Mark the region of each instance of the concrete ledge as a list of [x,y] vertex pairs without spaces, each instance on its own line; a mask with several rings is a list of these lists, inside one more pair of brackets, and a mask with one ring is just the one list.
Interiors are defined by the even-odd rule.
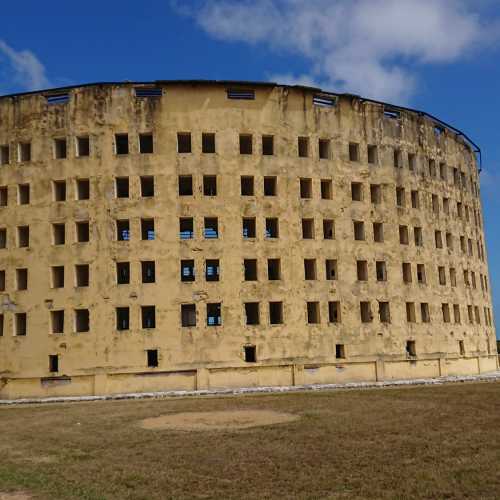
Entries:
[[476,375],[454,376],[447,376],[435,378],[425,378],[405,380],[394,380],[375,382],[355,382],[340,384],[311,384],[291,386],[256,387],[181,391],[166,391],[89,396],[67,397],[29,398],[7,400],[0,400],[0,406],[29,404],[68,403],[75,402],[98,401],[154,399],[177,397],[186,397],[209,396],[273,393],[289,393],[309,391],[321,391],[349,389],[360,389],[381,388],[403,386],[436,385],[470,382],[489,382],[500,381],[500,371]]

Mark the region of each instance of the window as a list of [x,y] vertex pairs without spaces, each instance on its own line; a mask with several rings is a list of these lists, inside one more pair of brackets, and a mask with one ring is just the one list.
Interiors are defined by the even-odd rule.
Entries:
[[89,287],[89,275],[90,273],[89,268],[89,264],[79,264],[75,266],[75,279],[76,287]]
[[321,182],[321,198],[324,199],[332,199],[333,196],[332,181],[331,179],[322,179]]
[[400,244],[408,245],[409,243],[408,231],[408,227],[406,226],[400,225],[399,228],[399,236]]
[[441,180],[446,181],[447,179],[447,167],[445,163],[441,163],[439,164],[439,168],[440,176]]
[[464,342],[463,340],[459,340],[458,342],[459,346],[459,350],[460,356],[465,356],[465,351]]
[[252,135],[248,134],[240,134],[239,139],[240,154],[245,155],[251,155],[253,151],[252,144]]
[[405,202],[405,189],[402,187],[396,187],[396,205],[399,207],[404,208],[406,203]]
[[368,145],[367,148],[367,153],[368,163],[371,164],[375,164],[377,163],[378,155],[377,146],[373,145]]
[[473,309],[472,305],[468,305],[467,307],[468,315],[468,320],[470,324],[473,324],[474,322]]
[[277,179],[274,175],[273,177],[264,177],[264,195],[267,196],[276,196],[277,194]]
[[243,263],[244,267],[244,280],[247,281],[257,281],[257,260],[255,259],[244,259]]
[[442,306],[442,310],[443,322],[446,323],[450,323],[451,319],[450,317],[450,313],[449,304],[445,303],[443,303]]
[[0,207],[4,207],[8,205],[8,190],[7,186],[0,186]]
[[117,262],[116,264],[116,268],[117,284],[129,284],[130,282],[130,263],[128,262]]
[[141,271],[142,283],[155,283],[155,261],[141,261]]
[[57,373],[59,370],[59,356],[57,355],[49,355],[49,372],[53,373]]
[[18,336],[26,336],[27,334],[27,313],[16,313],[15,316],[15,335]]
[[358,260],[356,264],[357,270],[357,277],[358,281],[367,281],[368,279],[368,268],[367,261],[363,260],[362,261]]
[[216,152],[215,139],[215,133],[202,133],[202,153],[209,154],[213,154]]
[[393,157],[394,165],[395,168],[401,168],[403,167],[402,156],[401,150],[397,149],[395,149],[393,153]]
[[377,281],[387,281],[387,275],[386,262],[382,261],[376,261],[376,277]]
[[30,237],[29,226],[20,226],[17,228],[18,238],[18,245],[20,248],[24,248],[29,247],[30,239]]
[[182,240],[193,239],[194,237],[194,225],[193,218],[180,218],[179,221],[179,229],[180,239]]
[[453,250],[453,237],[451,233],[447,232],[446,231],[445,238],[447,247],[449,250]]
[[262,154],[265,155],[273,155],[274,153],[274,136],[265,135],[263,136],[262,137]]
[[5,270],[0,270],[0,292],[1,292],[5,291],[6,287],[6,274]]
[[304,279],[307,280],[315,280],[317,279],[316,266],[316,259],[304,259]]
[[141,239],[143,240],[150,241],[155,240],[155,236],[154,219],[141,219]]
[[193,180],[191,175],[180,175],[178,178],[179,196],[192,196],[193,194]]
[[449,215],[450,213],[450,202],[449,198],[445,197],[443,197],[443,210],[444,214]]
[[307,302],[307,323],[310,324],[316,324],[320,323],[320,313],[319,302]]
[[328,280],[336,280],[337,278],[337,260],[333,259],[326,259],[325,262],[325,279]]
[[27,142],[19,144],[18,153],[19,162],[27,162],[31,161],[31,143]]
[[150,305],[146,306],[141,306],[141,323],[143,329],[154,329],[156,326],[156,313],[154,305]]
[[349,146],[349,157],[350,161],[357,162],[359,161],[359,144],[355,143],[350,143]]
[[315,235],[314,226],[314,219],[302,219],[302,238],[305,239],[314,239]]
[[420,284],[426,284],[426,280],[425,265],[423,264],[417,264],[417,282]]
[[90,197],[90,186],[89,179],[77,179],[76,182],[76,196],[77,200],[88,200]]
[[454,318],[454,322],[455,324],[459,324],[461,323],[460,312],[460,308],[458,304],[454,304],[453,306]]
[[433,194],[432,195],[431,199],[432,205],[432,209],[434,214],[439,214],[439,200],[437,195]]
[[260,321],[259,308],[259,302],[248,302],[244,304],[246,323],[246,325],[259,325]]
[[143,133],[139,134],[139,152],[142,154],[149,154],[153,153],[153,137],[152,133]]
[[0,165],[5,165],[10,163],[10,149],[9,145],[1,145],[0,148]]
[[27,290],[28,286],[28,269],[24,268],[18,268],[20,269],[16,269],[16,287],[18,291]]
[[408,158],[409,170],[413,172],[417,171],[416,170],[416,155],[413,153],[408,153]]
[[323,222],[323,238],[329,240],[334,239],[334,221],[330,219],[324,219]]
[[188,260],[181,260],[181,282],[194,282],[195,280],[195,264],[194,260],[190,259]]
[[140,178],[141,194],[142,197],[154,197],[155,193],[155,191],[154,176],[141,176]]
[[244,361],[253,363],[257,361],[256,356],[256,346],[254,345],[245,345],[243,347]]
[[409,357],[416,357],[416,345],[415,341],[409,340],[406,343],[406,355]]
[[363,188],[362,184],[357,182],[353,182],[352,184],[351,182],[351,196],[353,201],[363,201]]
[[374,242],[383,242],[384,238],[383,223],[378,222],[374,222],[373,225],[373,230]]
[[415,303],[411,302],[406,302],[406,310],[407,322],[410,323],[414,323],[416,322]]
[[455,268],[450,267],[450,271],[449,269],[450,275],[450,283],[452,287],[456,287],[456,272]]
[[4,249],[7,248],[7,230],[4,228],[0,228],[0,249]]
[[58,310],[54,311],[50,311],[51,325],[51,330],[52,334],[63,334],[64,332],[64,310]]
[[19,184],[18,187],[18,204],[21,205],[26,205],[30,203],[30,185],[28,184]]
[[419,247],[423,246],[423,239],[422,228],[420,227],[414,227],[414,240],[415,246]]
[[269,302],[269,322],[271,325],[276,324],[282,324],[283,322],[283,303],[281,302]]
[[65,179],[60,181],[54,181],[53,184],[53,191],[54,201],[57,202],[62,202],[66,201],[66,183]]
[[130,239],[130,224],[129,220],[117,220],[116,222],[117,234],[117,240],[120,241],[129,241]]
[[390,313],[390,307],[389,302],[379,302],[379,319],[381,323],[389,323],[391,322]]
[[65,273],[64,266],[54,266],[51,268],[52,274],[52,288],[63,288],[65,284]]
[[177,133],[177,149],[178,153],[191,153],[192,149],[191,148],[191,133],[187,132],[180,132],[182,133]]
[[117,307],[115,311],[116,311],[116,329],[119,331],[130,330],[130,311],[129,307]]
[[76,153],[77,157],[88,157],[90,154],[90,140],[88,136],[82,136],[76,138]]
[[429,176],[432,178],[436,178],[436,167],[435,160],[433,159],[429,159]]
[[227,98],[229,99],[233,99],[254,100],[255,98],[255,91],[252,89],[227,89]]
[[300,181],[300,197],[303,199],[308,199],[312,198],[312,179],[308,178],[301,178]]
[[124,133],[126,134],[115,134],[115,151],[117,155],[127,155],[129,152],[129,145],[128,134]]
[[204,175],[203,178],[203,192],[204,196],[216,196],[217,194],[217,179],[216,175]]
[[373,318],[372,315],[371,310],[371,306],[370,302],[369,302],[364,301],[360,302],[360,314],[361,322],[365,323],[370,322],[371,322]]
[[156,349],[148,349],[147,351],[146,349],[147,361],[147,366],[150,368],[155,368],[159,366],[158,354],[158,350]]
[[181,323],[182,327],[196,327],[196,304],[181,304]]
[[4,315],[2,314],[0,314],[0,337],[4,336],[5,323],[4,319]]
[[244,196],[253,196],[254,194],[254,177],[252,176],[241,176],[241,195]]
[[205,239],[216,239],[219,237],[218,228],[218,219],[213,217],[205,217],[204,220],[204,235]]
[[127,177],[118,177],[115,179],[116,193],[116,197],[119,198],[129,198],[129,178]]
[[90,329],[90,318],[88,309],[76,309],[74,313],[75,313],[75,333],[81,333],[88,332]]
[[345,359],[345,349],[344,344],[336,344],[335,347],[335,357],[338,359]]
[[330,157],[330,141],[326,139],[319,139],[318,144],[318,148],[319,158],[322,159],[329,159]]
[[441,231],[437,230],[435,232],[435,246],[438,250],[439,249],[443,248],[442,235]]
[[412,190],[411,193],[411,205],[413,209],[419,209],[420,207],[419,198],[419,194],[417,190]]
[[309,156],[309,139],[306,137],[298,137],[298,156],[304,158]]
[[411,263],[403,263],[402,266],[402,270],[403,282],[406,283],[411,283],[412,281]]
[[265,223],[265,237],[269,239],[270,238],[278,238],[279,236],[279,223],[277,218],[266,218]]
[[279,258],[272,258],[267,260],[267,270],[268,280],[272,281],[281,279],[281,262]]
[[328,313],[329,323],[340,323],[341,321],[341,315],[340,302],[338,301],[331,301],[329,302],[328,303]]
[[242,221],[242,234],[244,239],[256,238],[256,220],[253,216],[252,218],[243,218]]
[[430,305],[423,301],[420,305],[420,314],[422,317],[422,323],[430,323],[431,319],[431,317],[429,311],[429,306]]
[[221,317],[221,303],[207,303],[207,326],[219,326],[222,324]]
[[205,262],[205,277],[206,281],[219,281],[220,272],[220,268],[219,259],[207,259]]
[[67,156],[67,142],[65,138],[59,138],[54,140],[54,155],[56,159],[65,159]]
[[374,204],[380,204],[382,200],[382,196],[381,187],[379,184],[371,184],[370,187],[370,195],[371,203]]
[[63,223],[54,223],[56,224],[52,224],[53,244],[56,245],[64,245],[65,243],[65,224]]
[[439,284],[442,285],[446,285],[446,276],[445,267],[443,266],[438,266],[438,274]]
[[354,239],[357,241],[364,241],[365,239],[365,235],[364,222],[362,221],[353,221]]

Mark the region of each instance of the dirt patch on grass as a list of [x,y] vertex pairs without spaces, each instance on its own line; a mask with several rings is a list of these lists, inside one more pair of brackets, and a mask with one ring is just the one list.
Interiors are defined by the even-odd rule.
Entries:
[[300,418],[298,415],[267,410],[235,410],[231,411],[189,412],[171,414],[158,417],[145,419],[140,422],[141,427],[151,430],[175,430],[198,431],[223,430],[241,429],[292,422]]
[[0,500],[30,500],[34,497],[24,492],[8,493],[4,493],[0,492]]

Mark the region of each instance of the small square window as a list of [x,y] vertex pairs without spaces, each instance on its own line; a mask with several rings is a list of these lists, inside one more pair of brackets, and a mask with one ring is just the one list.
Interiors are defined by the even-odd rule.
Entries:
[[279,222],[277,218],[266,218],[265,223],[266,224],[265,229],[265,236],[267,239],[274,238],[278,238],[279,236]]
[[221,303],[207,303],[207,326],[219,326],[222,324],[221,309]]
[[65,224],[63,223],[54,223],[56,224],[52,224],[53,242],[54,245],[64,245],[65,243]]
[[29,226],[20,226],[17,228],[18,238],[18,245],[20,248],[24,248],[29,247],[30,241],[30,235]]
[[88,309],[75,309],[75,331],[78,333],[88,332],[90,329],[90,315]]
[[25,143],[21,143],[20,142],[18,151],[19,157],[19,162],[27,162],[31,161],[32,152],[31,151],[31,143],[27,142]]
[[407,341],[406,344],[406,353],[408,357],[416,357],[416,346],[415,341]]
[[340,302],[338,301],[330,301],[328,303],[329,323],[340,323],[341,321],[341,313]]
[[129,284],[130,282],[130,263],[128,262],[117,262],[116,265],[116,270],[117,284]]
[[181,323],[182,327],[195,327],[197,322],[196,321],[196,304],[181,304]]
[[181,260],[180,265],[180,274],[181,282],[195,282],[195,262],[192,258],[187,260]]
[[240,154],[245,155],[251,155],[253,151],[252,142],[252,135],[248,134],[240,134],[239,139]]
[[1,145],[0,148],[0,165],[5,165],[10,163],[10,149],[9,145]]
[[370,199],[372,204],[380,204],[382,201],[382,193],[381,186],[378,184],[371,184],[370,187]]
[[64,288],[65,284],[65,271],[64,266],[54,266],[51,268],[52,276],[52,288]]
[[304,259],[304,279],[307,280],[316,280],[317,278],[316,265],[316,259]]
[[267,270],[268,280],[271,281],[280,280],[281,278],[281,260],[278,258],[271,258],[267,260]]
[[302,238],[305,239],[314,239],[315,235],[314,224],[314,219],[302,219]]
[[179,196],[192,196],[193,194],[193,180],[192,175],[182,175],[178,177]]
[[241,176],[241,195],[244,196],[254,196],[254,177],[252,176]]
[[204,220],[204,235],[205,239],[216,239],[219,237],[218,220],[217,218],[211,217],[205,217]]
[[154,176],[141,176],[140,178],[141,196],[144,197],[154,197],[155,193],[155,189]]
[[59,138],[54,140],[54,154],[56,159],[65,159],[67,156],[67,142],[66,138]]
[[216,152],[215,139],[215,133],[202,133],[202,153],[209,154],[213,154]]
[[4,207],[8,205],[8,190],[7,186],[0,186],[0,207]]
[[204,196],[216,196],[217,194],[217,176],[215,175],[204,175],[203,178],[203,190]]
[[129,143],[128,134],[124,133],[122,134],[115,134],[115,151],[117,155],[125,155],[129,154]]
[[76,287],[88,287],[89,285],[90,272],[89,268],[89,264],[79,264],[75,266],[75,281]]
[[353,201],[363,201],[363,186],[362,184],[357,182],[353,182],[352,184],[351,182],[351,196]]
[[312,179],[308,178],[301,178],[300,181],[300,197],[303,199],[308,199],[312,198]]
[[245,313],[246,325],[260,325],[259,302],[248,302],[244,304]]
[[319,158],[322,159],[329,159],[330,157],[330,141],[326,139],[319,139],[318,144],[318,148]]
[[49,355],[49,372],[52,373],[57,373],[59,370],[59,356],[57,355]]
[[276,324],[282,324],[283,322],[283,303],[281,302],[269,302],[269,322],[271,325]]
[[271,176],[269,177],[264,177],[264,196],[276,196],[277,194],[277,177],[275,176]]
[[408,245],[409,244],[408,227],[404,225],[400,225],[399,228],[399,238],[400,244],[404,245]]
[[320,311],[319,302],[307,302],[307,323],[310,324],[319,324],[320,322]]
[[215,281],[219,281],[220,271],[220,265],[218,259],[207,259],[205,262],[205,280],[211,282]]
[[355,143],[350,143],[349,146],[349,160],[354,162],[358,162],[359,160],[359,144]]
[[244,353],[244,361],[247,362],[254,363],[257,361],[256,352],[256,346],[254,345],[246,345],[243,347]]
[[16,313],[15,316],[15,335],[18,336],[26,336],[27,334],[27,321],[28,323],[27,313]]
[[89,179],[77,179],[76,182],[76,196],[77,200],[88,200],[90,197],[90,184]]
[[149,349],[146,351],[147,361],[147,366],[150,368],[155,368],[159,366],[158,354],[158,350],[156,349]]
[[149,154],[153,153],[153,134],[151,133],[141,133],[143,134],[139,134],[139,152],[142,154]]
[[337,280],[337,260],[333,259],[326,259],[325,262],[325,279],[328,280]]
[[299,137],[298,140],[298,156],[300,157],[304,157],[304,158],[309,156],[309,139],[306,137]]
[[51,320],[51,330],[52,334],[63,334],[64,332],[64,310],[55,310],[57,311],[52,311],[50,312]]
[[123,220],[117,220],[116,222],[117,236],[117,240],[120,241],[129,241],[130,239],[130,221],[127,219]]
[[66,195],[67,191],[66,186],[66,182],[65,180],[61,180],[59,181],[54,181],[53,184],[53,191],[54,201],[57,202],[62,202],[66,201]]
[[360,302],[360,314],[361,322],[366,323],[370,322],[374,319],[373,318],[371,310],[371,306],[370,302],[369,302],[364,301]]
[[141,219],[141,239],[144,241],[151,241],[155,240],[156,235],[155,232],[155,228],[154,219]]
[[377,146],[373,145],[368,145],[367,150],[368,163],[371,164],[376,164],[378,159],[378,155]]
[[244,259],[243,263],[244,267],[244,280],[247,281],[257,281],[257,260],[255,259]]
[[262,137],[262,154],[265,155],[274,155],[274,136],[265,135],[263,136]]
[[19,205],[25,205],[30,204],[30,185],[28,184],[19,184],[18,187],[18,201]]
[[374,242],[376,242],[380,243],[384,242],[384,238],[383,223],[378,222],[374,222],[373,225],[373,232]]
[[152,329],[156,328],[156,316],[155,305],[151,306],[141,306],[141,324],[143,329]]
[[88,136],[82,136],[76,138],[76,153],[77,157],[86,157],[90,156],[90,140]]
[[194,237],[194,223],[193,218],[181,218],[179,219],[179,223],[180,239],[182,240],[193,239]]
[[16,289],[19,291],[27,290],[28,288],[28,269],[24,268],[18,268],[20,269],[16,269]]
[[357,270],[357,277],[358,281],[367,281],[368,279],[368,266],[367,261],[363,260],[358,260],[356,264]]
[[322,179],[321,182],[321,198],[324,199],[332,199],[333,195],[332,180],[330,179]]
[[386,262],[384,261],[376,261],[376,277],[377,281],[382,282],[388,281],[387,280],[387,271]]
[[130,330],[130,311],[129,307],[116,307],[116,330],[120,331]]
[[76,236],[77,242],[89,242],[90,235],[90,231],[89,222],[87,221],[83,221],[81,222],[77,222],[76,225]]
[[127,177],[117,177],[115,180],[116,193],[116,197],[119,198],[129,198],[129,178]]
[[7,229],[5,228],[0,228],[0,249],[4,249],[7,248]]
[[323,237],[326,241],[326,239],[330,240],[335,238],[335,232],[334,221],[330,219],[324,219],[323,222]]
[[338,359],[345,359],[345,348],[343,344],[336,344],[335,349],[335,357]]
[[365,233],[364,222],[362,221],[353,221],[354,239],[357,241],[364,241],[365,239]]
[[149,283],[155,283],[155,261],[141,261],[141,278],[142,283],[148,284]]
[[178,133],[177,136],[177,149],[178,153],[184,154],[185,153],[190,153],[192,152],[191,141],[191,133],[187,132],[182,132],[184,133]]
[[254,218],[243,218],[242,221],[242,234],[244,239],[248,239],[255,238],[256,236],[256,219]]

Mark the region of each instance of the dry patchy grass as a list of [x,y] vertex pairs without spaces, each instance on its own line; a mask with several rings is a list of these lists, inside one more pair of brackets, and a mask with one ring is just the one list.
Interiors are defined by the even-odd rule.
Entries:
[[[100,499],[235,498],[342,498],[500,498],[500,382],[431,387],[209,398],[103,402],[0,408],[0,492],[24,491],[43,499]],[[149,430],[141,427],[140,420],[181,412],[207,411],[265,410],[295,414],[301,418],[291,422],[259,427],[191,432],[180,430]]]

